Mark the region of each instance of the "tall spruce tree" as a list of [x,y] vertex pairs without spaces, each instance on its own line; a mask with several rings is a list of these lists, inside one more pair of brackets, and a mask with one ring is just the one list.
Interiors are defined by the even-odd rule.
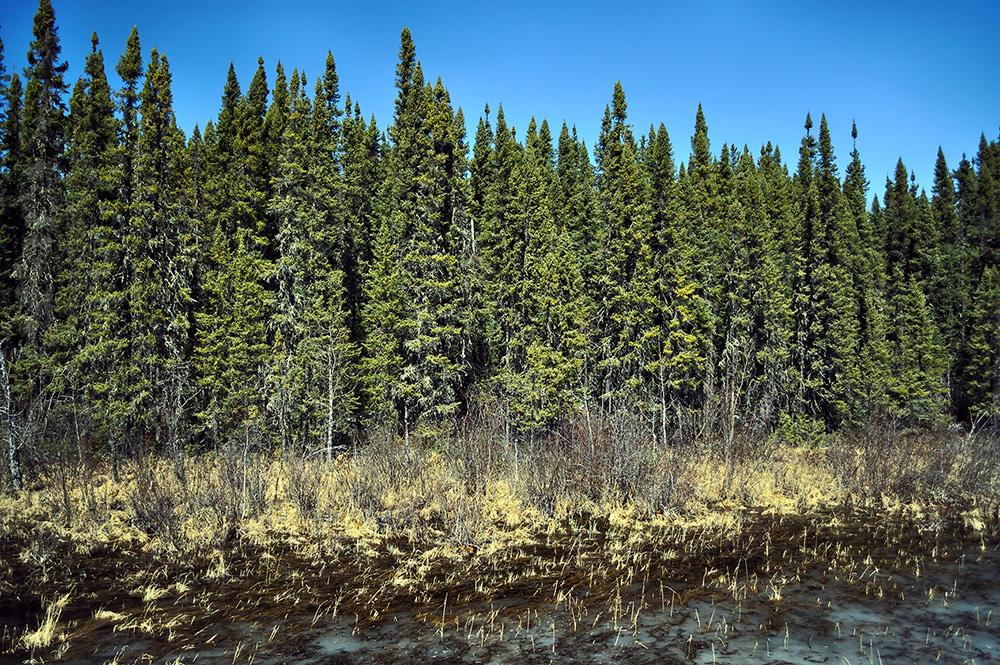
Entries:
[[21,256],[15,271],[18,284],[19,326],[22,342],[36,354],[41,353],[41,337],[53,320],[56,265],[57,217],[64,203],[62,180],[65,171],[64,152],[65,108],[63,97],[68,89],[63,77],[69,65],[59,61],[61,50],[53,9],[49,0],[40,0],[33,24],[33,38],[27,55],[28,65],[23,71],[26,79],[22,123],[22,146],[23,182],[19,196],[24,218],[25,229]]
[[69,415],[77,418],[74,430],[84,432],[91,421],[105,432],[107,428],[103,400],[111,348],[104,344],[103,324],[113,284],[113,274],[118,268],[105,256],[108,248],[118,243],[114,227],[114,207],[117,197],[114,180],[118,140],[112,93],[105,74],[103,57],[95,33],[92,38],[92,52],[87,58],[84,73],[77,82],[70,103],[68,147],[69,169],[66,179],[67,200],[61,216],[61,239],[57,254],[61,262],[56,281],[56,321],[49,336],[49,342],[54,348],[53,388],[62,395],[64,403],[73,407]]
[[189,169],[184,135],[176,124],[172,106],[171,77],[167,57],[152,49],[142,91],[140,109],[141,121],[135,172],[134,203],[124,241],[125,260],[134,270],[126,287],[129,309],[129,354],[133,368],[129,389],[129,419],[139,440],[146,434],[162,449],[180,450],[185,445],[187,433],[187,403],[190,398],[190,368],[187,362],[190,352],[194,255],[188,201],[187,177]]
[[[456,415],[462,399],[460,392],[465,379],[466,336],[462,326],[465,314],[456,250],[464,216],[466,149],[463,132],[447,92],[439,81],[434,87],[425,83],[409,30],[403,29],[396,75],[397,95],[393,125],[388,129],[392,143],[387,155],[390,192],[376,241],[369,304],[376,293],[384,301],[369,309],[369,341],[394,338],[397,342],[372,350],[369,362],[369,391],[384,405],[387,396],[405,433],[434,436]],[[394,259],[387,243],[394,241],[396,246]],[[388,304],[396,311],[384,311]],[[393,368],[397,359],[399,370]]]
[[964,380],[969,416],[973,423],[996,426],[1000,425],[1000,268],[991,265],[984,272],[975,293],[968,345],[968,361],[964,369]]
[[600,343],[602,381],[601,398],[609,412],[631,402],[649,408],[650,399],[644,379],[646,368],[656,357],[659,345],[653,330],[659,315],[655,289],[656,279],[653,255],[654,237],[648,187],[639,158],[639,151],[627,119],[627,107],[623,90],[619,81],[615,86],[612,105],[607,108],[597,149],[598,188],[604,225],[602,252],[605,271],[602,285],[601,316],[597,322],[604,333]]
[[886,304],[884,298],[884,275],[881,268],[885,254],[876,239],[871,217],[868,212],[867,195],[869,185],[856,143],[858,132],[856,124],[852,126],[852,137],[855,141],[851,164],[847,167],[843,187],[846,212],[852,225],[852,237],[855,233],[859,244],[852,261],[859,322],[857,330],[859,355],[857,359],[859,380],[856,384],[855,423],[874,416],[884,409],[885,401],[889,351],[886,340]]
[[14,334],[13,324],[17,305],[15,269],[21,257],[24,228],[24,218],[20,195],[23,185],[23,168],[21,132],[23,103],[20,77],[15,72],[3,91],[4,111],[0,135],[0,322],[0,338],[11,339]]

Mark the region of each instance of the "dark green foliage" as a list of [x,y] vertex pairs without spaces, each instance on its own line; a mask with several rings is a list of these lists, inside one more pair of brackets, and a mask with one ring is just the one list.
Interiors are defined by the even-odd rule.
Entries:
[[975,307],[971,315],[971,328],[967,351],[969,360],[964,369],[967,397],[971,419],[977,423],[995,425],[1000,424],[1000,268],[991,265],[984,273],[975,294]]
[[16,281],[14,272],[21,255],[24,232],[24,220],[20,196],[23,185],[21,143],[22,90],[19,76],[15,73],[11,76],[10,85],[3,90],[5,108],[0,135],[0,317],[3,321],[0,337],[7,339],[14,333],[10,322],[14,319],[16,303]]
[[884,416],[913,427],[936,426],[950,418],[992,427],[998,424],[1000,338],[1000,145],[981,136],[976,154],[952,171],[939,150],[930,197],[918,187],[901,161],[873,200],[856,141],[842,179],[825,115],[815,134],[808,114],[794,174],[774,146],[712,149],[704,110],[698,105],[688,157],[681,162],[664,124],[634,136],[621,83],[615,85],[593,154],[565,120],[555,138],[547,121],[531,120],[519,141],[500,106],[479,118],[470,157],[465,118],[440,80],[425,79],[409,30],[401,34],[394,117],[385,134],[341,88],[332,52],[315,80],[277,64],[270,87],[262,59],[244,92],[230,66],[217,116],[185,139],[173,115],[169,62],[154,49],[145,67],[134,28],[115,69],[124,85],[112,93],[96,38],[70,98],[51,4],[41,0],[24,75],[6,76],[0,42],[0,335],[10,370],[11,398],[4,406],[15,457],[37,443],[105,453],[115,473],[122,454],[233,445],[332,452],[350,439],[363,440],[373,428],[445,447],[467,409],[496,408],[512,444],[561,432],[567,422],[627,416],[645,437],[663,442],[702,438],[737,447],[741,433],[803,441]]
[[28,54],[28,65],[23,72],[26,80],[21,128],[21,156],[19,200],[24,220],[24,232],[21,256],[15,271],[18,293],[18,327],[25,345],[37,350],[41,336],[52,322],[54,310],[54,277],[56,270],[57,217],[64,203],[63,189],[60,182],[64,171],[65,108],[63,97],[68,88],[62,77],[69,64],[59,62],[61,51],[53,9],[49,0],[40,0],[33,27],[33,37]]
[[408,28],[403,30],[396,74],[397,99],[394,121],[388,132],[392,142],[386,154],[386,198],[375,241],[367,317],[369,342],[378,341],[378,347],[369,346],[368,390],[373,407],[382,419],[391,414],[406,432],[436,437],[457,414],[466,373],[465,355],[468,344],[464,328],[467,312],[462,296],[459,255],[465,230],[465,187],[467,151],[461,114],[453,111],[448,94],[439,79],[434,86],[425,83]]

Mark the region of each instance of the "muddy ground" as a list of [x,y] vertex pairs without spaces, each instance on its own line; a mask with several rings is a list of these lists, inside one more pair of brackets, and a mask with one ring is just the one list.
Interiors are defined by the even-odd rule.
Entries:
[[[681,662],[984,663],[1000,660],[1000,542],[994,529],[940,516],[922,519],[846,509],[808,516],[748,515],[738,530],[728,533],[652,525],[637,539],[599,519],[580,516],[521,545],[487,554],[458,546],[449,556],[431,556],[417,544],[389,539],[374,546],[281,540],[257,545],[238,539],[225,554],[184,559],[112,544],[83,556],[66,542],[7,541],[0,544],[0,657],[12,662],[125,663],[443,663],[568,662],[667,663]],[[28,648],[23,637],[39,630],[59,598],[65,604],[53,620],[50,644]]]

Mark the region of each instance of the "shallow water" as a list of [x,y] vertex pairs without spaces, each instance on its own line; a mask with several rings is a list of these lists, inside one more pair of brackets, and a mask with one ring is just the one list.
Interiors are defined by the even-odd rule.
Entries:
[[[617,547],[607,529],[568,530],[504,558],[438,562],[416,593],[393,584],[396,575],[417,553],[399,545],[377,555],[304,558],[291,548],[234,553],[226,580],[206,578],[196,565],[168,564],[126,553],[83,562],[67,554],[65,572],[43,583],[35,571],[13,559],[6,577],[17,596],[0,591],[0,616],[37,627],[44,599],[71,588],[75,600],[60,619],[65,636],[50,650],[36,654],[36,662],[303,665],[338,663],[816,663],[859,664],[987,663],[1000,661],[1000,557],[997,537],[986,538],[956,525],[951,531],[911,529],[911,524],[762,516],[734,537],[678,542],[665,536],[634,550]],[[143,597],[147,583],[162,589],[153,601]],[[97,609],[112,611],[116,618],[102,618]],[[30,654],[8,654],[20,663]]]
[[836,663],[840,664],[987,663],[1000,660],[1000,558],[995,551],[977,549],[962,553],[955,561],[932,564],[917,574],[898,570],[838,578],[820,569],[794,578],[740,579],[723,594],[719,588],[703,587],[683,603],[677,591],[623,589],[621,598],[602,607],[577,605],[569,597],[562,603],[538,603],[533,599],[489,605],[468,604],[451,610],[442,605],[440,617],[392,616],[376,628],[356,629],[347,617],[317,626],[296,661],[262,659],[255,662],[412,662],[491,663],[535,662],[648,663]]

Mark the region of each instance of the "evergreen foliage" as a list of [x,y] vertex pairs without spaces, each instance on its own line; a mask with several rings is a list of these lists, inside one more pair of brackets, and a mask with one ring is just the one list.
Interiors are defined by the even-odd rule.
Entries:
[[981,136],[974,158],[963,157],[953,171],[939,150],[929,197],[900,162],[874,198],[856,141],[841,177],[827,119],[808,116],[793,172],[774,145],[712,148],[704,110],[698,105],[688,156],[681,160],[664,124],[635,135],[621,83],[615,83],[592,156],[572,125],[532,121],[519,138],[501,106],[484,108],[470,149],[464,117],[440,79],[426,79],[409,29],[401,33],[394,115],[385,133],[341,87],[332,52],[315,80],[277,63],[270,85],[262,58],[245,92],[230,66],[217,115],[187,138],[175,123],[168,59],[154,49],[145,65],[134,28],[115,67],[123,87],[111,91],[97,37],[70,95],[51,3],[40,0],[25,70],[7,77],[0,41],[0,336],[12,391],[5,408],[12,475],[21,453],[35,445],[72,445],[106,455],[115,474],[121,458],[153,448],[175,452],[239,445],[332,452],[373,432],[445,446],[463,414],[486,404],[498,409],[511,442],[530,441],[577,419],[626,414],[660,443],[706,436],[733,446],[741,430],[798,441],[886,417],[916,428],[954,421],[1000,426],[1000,144]]

